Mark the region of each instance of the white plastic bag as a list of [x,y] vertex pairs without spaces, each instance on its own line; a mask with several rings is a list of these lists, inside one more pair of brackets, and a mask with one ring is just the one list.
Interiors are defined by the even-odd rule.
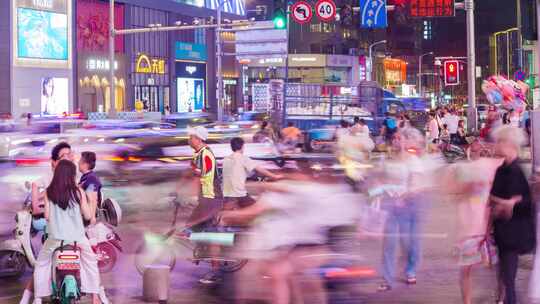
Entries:
[[386,223],[388,216],[387,211],[381,209],[380,199],[375,199],[372,203],[362,204],[360,212],[360,219],[358,228],[360,236],[382,236],[384,233]]

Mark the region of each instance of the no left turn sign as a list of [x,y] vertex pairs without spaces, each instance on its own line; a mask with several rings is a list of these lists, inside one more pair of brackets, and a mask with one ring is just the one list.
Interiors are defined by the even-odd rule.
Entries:
[[318,17],[321,21],[325,22],[329,22],[335,19],[336,13],[336,6],[334,1],[332,0],[320,0],[316,3],[315,8],[315,10]]
[[312,8],[309,3],[308,3],[304,1],[298,1],[291,7],[292,17],[296,22],[300,24],[304,24],[310,22],[313,16]]

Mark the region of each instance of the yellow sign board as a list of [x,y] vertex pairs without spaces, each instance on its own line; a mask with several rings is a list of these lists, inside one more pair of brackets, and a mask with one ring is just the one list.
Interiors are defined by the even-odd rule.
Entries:
[[165,59],[150,58],[147,54],[140,54],[137,59],[135,69],[135,73],[150,74],[165,74]]

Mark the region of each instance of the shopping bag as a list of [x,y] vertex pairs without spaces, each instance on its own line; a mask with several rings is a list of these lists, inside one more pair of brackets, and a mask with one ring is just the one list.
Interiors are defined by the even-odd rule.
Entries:
[[360,236],[382,236],[384,233],[386,223],[388,216],[388,212],[381,209],[381,202],[379,197],[371,202],[362,205],[360,209],[360,216],[358,228]]
[[482,261],[486,266],[490,267],[496,265],[498,262],[498,251],[496,245],[494,241],[491,237],[486,237],[482,242],[480,246],[481,246],[481,251]]

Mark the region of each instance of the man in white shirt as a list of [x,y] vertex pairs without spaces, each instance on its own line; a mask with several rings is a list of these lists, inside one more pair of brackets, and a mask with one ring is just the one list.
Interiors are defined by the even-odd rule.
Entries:
[[428,143],[431,144],[436,144],[438,140],[439,136],[439,125],[437,121],[436,114],[434,113],[430,113],[430,119],[428,125]]
[[458,126],[460,118],[456,114],[455,110],[451,110],[443,119],[443,124],[447,124],[450,135],[451,141],[454,142],[457,138],[457,134]]
[[239,137],[231,139],[231,148],[233,153],[225,158],[223,162],[223,195],[226,201],[225,208],[231,209],[247,207],[255,202],[248,194],[246,188],[246,181],[248,177],[253,171],[257,171],[259,173],[272,179],[281,179],[282,176],[273,173],[261,166],[256,162],[243,154],[244,150],[244,140]]

